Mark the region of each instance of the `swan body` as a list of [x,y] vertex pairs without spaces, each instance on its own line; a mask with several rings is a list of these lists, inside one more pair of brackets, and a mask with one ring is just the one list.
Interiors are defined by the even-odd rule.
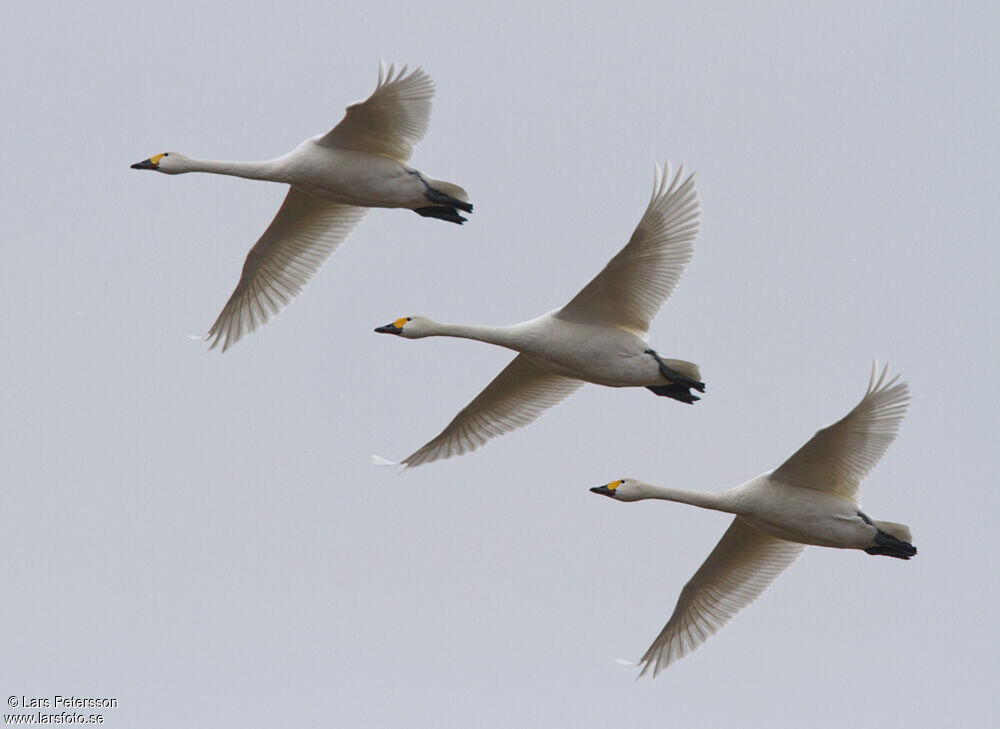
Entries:
[[466,192],[458,185],[434,179],[405,164],[427,129],[434,85],[421,69],[408,73],[380,66],[378,86],[367,100],[349,106],[343,120],[327,134],[314,136],[278,159],[256,162],[199,160],[174,152],[161,153],[131,166],[135,169],[148,169],[171,175],[192,172],[205,172],[287,184],[291,187],[275,218],[248,254],[238,285],[208,333],[211,348],[221,344],[223,352],[244,335],[267,322],[290,302],[372,207],[410,209],[425,217],[433,217],[461,224],[467,220],[458,211],[472,212]]
[[693,492],[624,479],[590,490],[620,501],[663,499],[735,514],[734,521],[710,555],[682,591],[674,611],[663,630],[640,661],[641,675],[652,669],[653,675],[693,650],[723,626],[736,613],[759,596],[776,577],[795,560],[805,545],[864,550],[869,554],[908,559],[917,553],[908,526],[873,520],[862,511],[857,499],[858,485],[880,459],[895,438],[910,401],[907,383],[888,378],[888,366],[879,372],[876,365],[863,400],[841,420],[817,432],[811,440],[777,468],[721,494]]
[[403,317],[374,331],[414,339],[438,335],[473,339],[514,350],[519,354],[439,435],[402,461],[404,468],[471,451],[493,437],[528,424],[587,382],[614,387],[646,387],[658,394],[691,404],[699,399],[690,390],[705,391],[697,365],[686,361],[661,358],[645,341],[650,323],[675,287],[693,250],[693,241],[697,234],[700,210],[693,175],[684,179],[682,166],[674,175],[668,166],[662,175],[658,168],[650,203],[627,245],[566,306],[529,321],[504,327],[440,323],[423,316]]
[[[610,387],[642,387],[668,384],[655,359],[648,354],[649,346],[645,340],[631,332],[595,325],[584,324],[560,319],[556,311],[535,319],[510,326],[498,327],[438,323],[426,317],[411,316],[398,335],[408,338],[421,338],[431,336],[446,336],[473,339],[497,345],[519,352],[532,364],[552,374]],[[691,373],[692,378],[698,376],[696,365],[676,360],[663,360],[678,370]]]

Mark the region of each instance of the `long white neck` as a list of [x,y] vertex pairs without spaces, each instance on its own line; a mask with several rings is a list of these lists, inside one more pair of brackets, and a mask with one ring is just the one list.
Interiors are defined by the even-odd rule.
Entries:
[[716,494],[683,490],[648,484],[643,484],[644,498],[653,498],[688,504],[703,508],[733,513],[737,513],[737,501],[734,497],[733,490]]
[[497,327],[480,325],[436,323],[427,336],[444,336],[477,340],[500,346],[517,351],[522,351],[529,340],[520,327],[516,326]]
[[203,160],[191,158],[185,158],[185,168],[181,172],[202,172],[240,177],[244,178],[280,182],[286,182],[284,171],[284,166],[281,159],[253,162]]

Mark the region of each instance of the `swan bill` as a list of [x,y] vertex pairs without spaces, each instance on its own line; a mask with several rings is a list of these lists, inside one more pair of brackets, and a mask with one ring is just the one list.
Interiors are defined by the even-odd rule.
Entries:
[[590,491],[597,494],[603,495],[608,497],[615,498],[615,488],[621,484],[620,480],[609,484],[591,488]]
[[[149,158],[140,162],[135,163],[130,166],[131,169],[150,170],[157,170],[158,166],[158,160],[154,162],[153,158]],[[157,157],[161,157],[158,154]]]
[[400,334],[401,333],[406,322],[412,320],[408,317],[402,317],[389,324],[375,328],[373,332],[380,333]]
[[132,169],[144,169],[159,170],[160,161],[165,157],[168,156],[168,153],[159,153],[147,159],[129,166]]

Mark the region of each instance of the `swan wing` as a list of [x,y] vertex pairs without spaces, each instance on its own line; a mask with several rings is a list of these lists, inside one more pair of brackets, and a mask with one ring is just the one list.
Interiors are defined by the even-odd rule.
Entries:
[[877,361],[873,367],[868,389],[859,404],[839,421],[818,431],[813,437],[770,475],[772,479],[797,486],[831,492],[854,499],[860,483],[882,457],[895,438],[908,407],[910,397],[907,383],[898,381],[900,375],[888,379],[888,365],[879,371]]
[[338,204],[317,198],[291,187],[281,207],[268,227],[247,255],[238,284],[206,336],[212,349],[221,344],[223,352],[245,334],[265,324],[291,301],[363,218],[367,208]]
[[394,65],[390,65],[388,72],[380,62],[378,84],[374,92],[364,101],[347,106],[345,117],[329,132],[315,141],[322,146],[361,151],[382,155],[405,162],[411,157],[414,147],[428,130],[434,86],[433,80],[419,67],[408,74],[405,66],[397,72]]
[[645,335],[653,319],[674,290],[693,252],[693,242],[699,230],[700,205],[693,174],[682,180],[683,165],[674,174],[668,162],[664,171],[657,166],[652,195],[647,209],[627,244],[556,316],[572,321],[624,328]]
[[582,385],[582,381],[550,373],[533,364],[523,355],[517,355],[478,396],[457,415],[439,435],[402,461],[403,467],[412,467],[420,464],[469,452],[483,445],[490,439],[528,425],[550,408],[562,401]]
[[683,589],[670,619],[639,662],[642,675],[651,669],[654,677],[673,662],[693,651],[719,630],[737,613],[760,596],[767,588],[801,553],[803,545],[773,537],[755,529],[736,517],[715,548]]

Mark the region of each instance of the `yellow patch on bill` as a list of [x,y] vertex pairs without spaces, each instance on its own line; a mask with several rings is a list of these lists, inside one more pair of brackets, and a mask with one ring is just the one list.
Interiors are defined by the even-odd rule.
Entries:
[[405,324],[409,319],[405,317],[401,317],[393,322],[393,326],[398,329],[402,329]]
[[159,164],[160,160],[164,157],[164,153],[160,153],[155,155],[150,158],[150,162],[155,165]]
[[622,480],[617,480],[607,484],[607,488],[612,491],[618,488],[623,482]]

